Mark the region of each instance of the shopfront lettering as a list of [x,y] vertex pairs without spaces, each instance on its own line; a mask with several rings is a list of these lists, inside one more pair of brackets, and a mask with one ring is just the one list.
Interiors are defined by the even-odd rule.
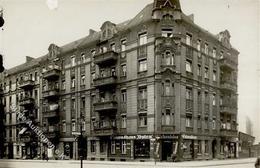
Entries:
[[182,138],[185,139],[192,139],[190,140],[198,139],[197,136],[189,135],[182,135]]

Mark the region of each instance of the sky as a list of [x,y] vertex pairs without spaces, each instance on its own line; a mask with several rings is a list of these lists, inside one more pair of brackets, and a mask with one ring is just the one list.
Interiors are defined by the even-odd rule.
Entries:
[[[0,5],[4,10],[4,17],[6,22],[0,34],[0,52],[4,54],[4,63],[6,68],[10,68],[25,62],[25,56],[38,57],[47,53],[49,44],[54,43],[61,46],[88,35],[90,29],[99,30],[103,22],[109,20],[115,23],[120,23],[133,17],[139,12],[148,4],[153,2],[153,0],[58,0],[58,8],[51,10],[47,7],[46,0],[0,0]],[[259,83],[260,75],[260,44],[259,40],[260,36],[260,0],[180,0],[183,12],[186,14],[195,14],[195,23],[212,33],[216,34],[226,29],[230,31],[232,44],[240,53],[239,57],[238,88],[239,101],[238,102],[238,113],[239,129],[245,132],[245,126],[246,116],[252,120],[254,134],[260,142],[260,87]]]

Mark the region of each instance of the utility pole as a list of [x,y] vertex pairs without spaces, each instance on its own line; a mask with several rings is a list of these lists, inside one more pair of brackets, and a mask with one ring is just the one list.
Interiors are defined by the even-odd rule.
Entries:
[[83,132],[82,128],[83,126],[82,125],[84,121],[83,120],[83,116],[81,111],[80,118],[80,135],[78,140],[79,144],[78,142],[79,147],[80,161],[80,168],[83,168]]

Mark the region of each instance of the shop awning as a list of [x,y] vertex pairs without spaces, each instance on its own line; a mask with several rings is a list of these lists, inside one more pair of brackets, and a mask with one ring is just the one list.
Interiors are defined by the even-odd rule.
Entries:
[[27,129],[28,128],[24,128],[19,132],[19,135],[25,134],[24,133]]

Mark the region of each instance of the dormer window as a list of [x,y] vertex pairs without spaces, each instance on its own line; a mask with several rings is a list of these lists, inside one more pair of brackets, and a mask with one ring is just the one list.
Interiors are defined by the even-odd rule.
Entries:
[[171,29],[167,28],[169,29],[162,29],[162,37],[173,37],[173,32],[171,31],[174,31],[170,28]]

